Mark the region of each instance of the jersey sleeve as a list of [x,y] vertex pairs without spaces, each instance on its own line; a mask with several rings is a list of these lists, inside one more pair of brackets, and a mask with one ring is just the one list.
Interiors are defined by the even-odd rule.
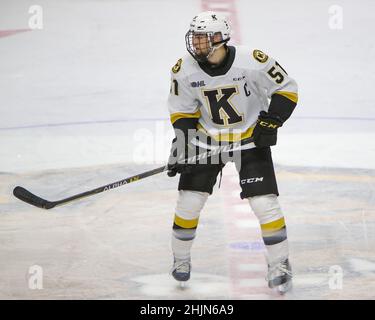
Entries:
[[288,74],[282,66],[274,59],[268,56],[259,50],[253,50],[253,57],[255,60],[255,71],[256,73],[255,78],[258,86],[265,90],[268,98],[271,99],[268,112],[278,114],[284,122],[289,118],[297,104],[298,100],[298,87],[296,81],[291,77]]
[[182,59],[180,59],[172,69],[171,74],[171,86],[169,95],[168,100],[168,107],[170,115],[170,118],[172,125],[175,125],[178,120],[183,119],[197,119],[201,116],[199,104],[198,100],[195,96],[193,91],[190,88],[187,77],[181,69],[182,65]]

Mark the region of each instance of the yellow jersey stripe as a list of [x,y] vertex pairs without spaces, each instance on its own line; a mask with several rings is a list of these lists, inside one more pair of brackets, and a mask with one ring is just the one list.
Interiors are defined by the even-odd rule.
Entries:
[[187,220],[180,217],[176,215],[175,214],[174,223],[180,227],[185,228],[193,228],[197,227],[199,218],[191,220]]
[[261,224],[262,233],[263,232],[273,232],[277,231],[281,229],[285,226],[285,222],[284,217],[274,221],[265,224]]
[[296,103],[297,103],[298,99],[298,94],[293,92],[281,91],[277,91],[273,94],[278,94],[283,96]]
[[198,110],[197,112],[193,113],[174,113],[170,115],[170,119],[172,124],[176,122],[178,120],[184,118],[200,118],[201,114],[202,113]]
[[254,127],[249,127],[246,131],[241,133],[242,132],[223,133],[215,135],[210,135],[206,129],[199,123],[197,125],[198,130],[208,135],[216,141],[234,142],[243,140],[244,139],[251,137],[254,129]]

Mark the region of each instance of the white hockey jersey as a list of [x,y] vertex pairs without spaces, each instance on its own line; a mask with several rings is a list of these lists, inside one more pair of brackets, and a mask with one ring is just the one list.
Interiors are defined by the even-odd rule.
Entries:
[[242,46],[229,46],[229,57],[224,67],[213,69],[199,65],[189,54],[178,61],[171,71],[171,88],[168,100],[168,106],[172,124],[180,118],[198,118],[198,129],[206,133],[217,141],[238,141],[251,136],[259,114],[262,110],[267,111],[269,106],[269,100],[273,94],[280,94],[294,102],[298,101],[297,87],[296,83],[275,60],[259,50],[255,50]]

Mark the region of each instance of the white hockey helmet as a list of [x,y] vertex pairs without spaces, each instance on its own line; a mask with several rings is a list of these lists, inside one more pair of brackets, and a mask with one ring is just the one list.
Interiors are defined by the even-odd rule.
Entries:
[[[189,53],[199,62],[205,62],[215,50],[223,45],[230,40],[231,29],[226,17],[223,14],[211,11],[207,11],[199,14],[193,18],[188,31],[185,36],[186,46]],[[198,48],[193,38],[202,37],[203,35],[207,41],[206,46],[202,51],[202,43],[200,43]],[[221,34],[220,40],[214,40],[214,35]]]

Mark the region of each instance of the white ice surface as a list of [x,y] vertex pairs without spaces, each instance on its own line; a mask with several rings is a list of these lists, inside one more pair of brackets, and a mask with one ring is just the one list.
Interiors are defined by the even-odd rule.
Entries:
[[[0,172],[14,172],[129,162],[133,162],[135,134],[149,129],[154,135],[153,140],[160,140],[157,131],[162,126],[164,156],[169,153],[168,116],[165,104],[169,88],[169,69],[184,52],[184,32],[191,16],[201,8],[198,1],[76,1],[40,1],[44,14],[44,29],[1,38],[0,47],[0,86],[1,90],[0,121]],[[300,100],[292,119],[280,130],[280,142],[274,153],[275,161],[284,164],[315,166],[375,168],[375,114],[372,85],[375,81],[375,67],[372,61],[375,53],[373,37],[364,36],[375,26],[371,15],[375,6],[372,1],[362,1],[360,6],[350,1],[338,1],[344,10],[343,30],[329,30],[329,1],[315,1],[311,3],[290,0],[285,2],[269,1],[258,3],[238,1],[237,6],[242,43],[263,50],[277,59],[299,83]],[[0,29],[27,28],[29,7],[33,1],[6,1],[1,2]],[[162,162],[161,155],[148,161]]]

